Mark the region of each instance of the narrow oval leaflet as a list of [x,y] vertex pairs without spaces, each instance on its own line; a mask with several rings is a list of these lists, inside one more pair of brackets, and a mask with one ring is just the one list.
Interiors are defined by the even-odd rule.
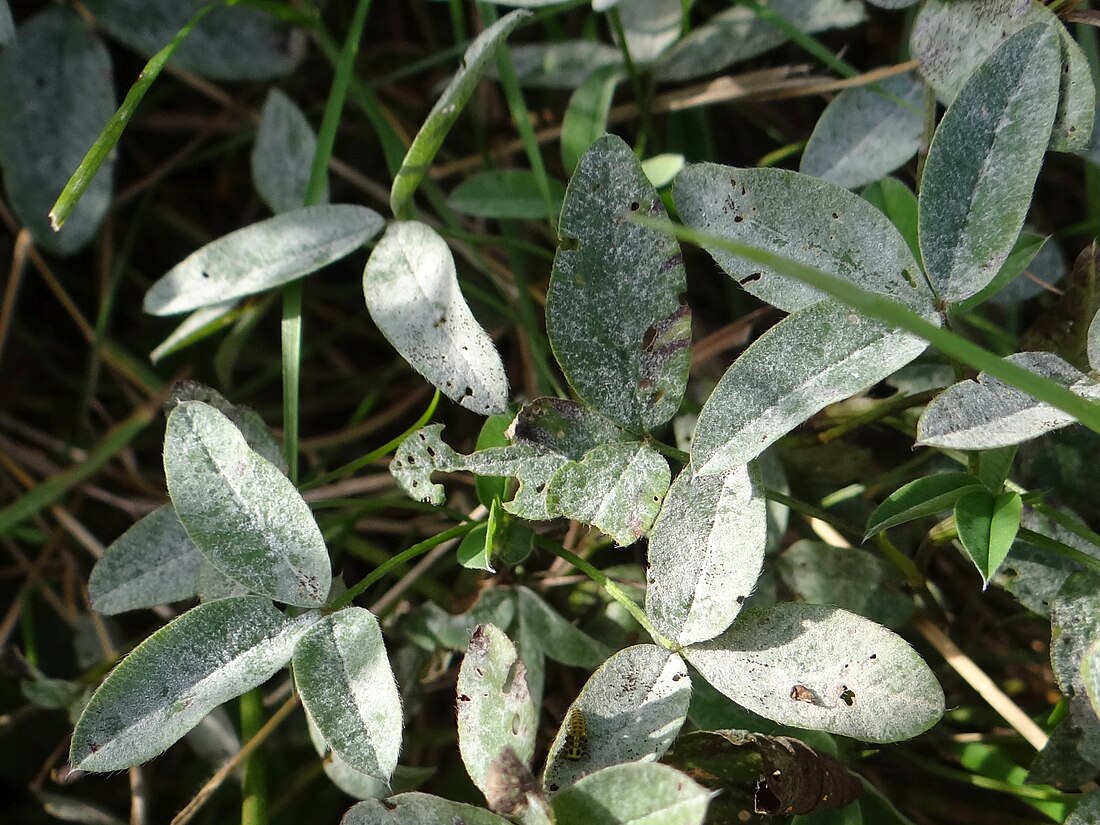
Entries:
[[524,766],[529,765],[534,754],[539,713],[532,699],[527,680],[527,671],[513,643],[503,631],[491,624],[481,624],[472,633],[459,673],[456,689],[459,749],[467,771],[475,785],[489,796],[492,792],[496,768],[507,751]]
[[204,557],[187,533],[171,505],[165,505],[144,516],[108,547],[92,569],[87,588],[93,609],[102,615],[112,615],[130,610],[151,607],[192,597],[196,594],[199,574]]
[[331,570],[326,545],[312,513],[292,483],[272,464],[250,448],[239,430],[221,413],[201,401],[180,403],[169,416],[165,440],[164,465],[169,493],[180,521],[203,554],[227,576],[277,601],[307,608],[323,605],[331,583]]
[[686,718],[691,689],[687,668],[680,656],[653,645],[638,645],[616,652],[592,675],[568,711],[550,749],[543,777],[543,785],[549,793],[557,793],[582,777],[618,763],[659,760],[671,744]]
[[360,247],[380,232],[385,222],[375,211],[363,206],[340,204],[322,204],[286,212],[228,234],[197,250],[153,284],[145,296],[144,311],[154,315],[173,315],[247,296],[294,281],[344,257]]
[[[274,213],[289,212],[303,207],[317,141],[312,127],[299,107],[279,89],[271,88],[264,102],[251,156],[251,177],[258,194]],[[319,203],[328,203],[327,175]]]
[[702,641],[722,633],[732,623],[755,586],[762,568],[767,536],[767,511],[757,467],[752,463],[715,476],[695,476],[690,467],[684,469],[670,488],[649,540],[645,612],[659,632],[682,644]]
[[[917,263],[901,235],[884,214],[862,198],[835,183],[786,170],[766,168],[746,169],[710,163],[691,164],[678,175],[673,193],[683,222],[692,228],[751,245],[815,267],[871,291],[888,296],[926,315],[933,307],[933,297]],[[825,300],[824,294],[765,267],[712,246],[704,246],[721,268],[753,295],[787,312],[794,312]]]
[[635,764],[611,766],[584,778],[552,798],[552,807],[558,823],[583,823],[587,825],[624,825],[628,823],[651,823],[663,825],[702,825],[712,794],[685,774],[663,764]]
[[115,771],[138,765],[161,753],[200,722],[203,717],[220,704],[263,683],[290,660],[296,643],[319,615],[311,611],[291,620],[275,609],[268,599],[252,595],[212,601],[186,612],[142,642],[107,677],[84,709],[73,736],[70,759],[74,766],[85,771]]
[[1025,27],[1005,41],[971,74],[938,126],[928,151],[919,198],[919,241],[926,272],[940,299],[952,303],[972,296],[992,280],[1011,251],[1025,220],[1056,112],[1060,70],[1057,33],[1045,24]]
[[416,221],[400,221],[390,225],[370,256],[363,273],[363,289],[368,310],[382,334],[418,373],[463,407],[483,415],[503,413],[508,399],[508,384],[504,366],[492,340],[477,321],[462,294],[453,257],[445,240],[429,226]]
[[5,187],[12,210],[39,246],[59,255],[74,255],[92,239],[111,204],[114,157],[106,159],[65,226],[58,232],[53,232],[48,215],[56,199],[115,110],[111,61],[107,49],[80,15],[68,7],[51,5],[20,24],[15,40],[0,52],[0,152]]
[[334,752],[355,770],[388,782],[396,766],[401,742],[402,716],[401,703],[378,621],[364,608],[350,607],[326,617],[310,628],[298,643],[293,656],[295,683],[304,704],[321,734]]
[[713,687],[746,709],[781,724],[834,733],[870,742],[894,742],[920,734],[937,722],[944,710],[944,692],[922,658],[899,636],[869,620],[832,606],[786,603],[744,611],[730,630],[717,638],[685,648],[685,657]]
[[678,409],[684,393],[690,361],[691,315],[682,297],[686,290],[686,275],[678,242],[668,233],[644,227],[630,220],[635,215],[664,220],[664,205],[628,145],[615,135],[606,135],[595,142],[583,156],[569,184],[559,224],[559,241],[546,299],[547,332],[554,354],[578,397],[621,426],[639,433],[667,422]]
[[920,355],[928,345],[923,339],[863,317],[831,298],[793,313],[760,337],[734,361],[706,402],[699,417],[691,450],[692,465],[698,475],[718,475],[752,460],[766,448],[821,409],[871,387]]

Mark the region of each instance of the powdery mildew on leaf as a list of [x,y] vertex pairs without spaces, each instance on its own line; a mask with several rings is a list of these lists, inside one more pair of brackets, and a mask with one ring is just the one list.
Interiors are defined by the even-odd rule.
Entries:
[[630,55],[633,61],[639,64],[647,64],[657,59],[663,51],[673,44],[680,36],[683,10],[680,0],[620,0],[618,8]]
[[233,404],[212,388],[190,379],[184,379],[174,383],[170,388],[168,397],[163,407],[167,416],[177,405],[186,401],[200,401],[210,406],[227,417],[240,431],[249,447],[285,473],[286,463],[281,443],[276,439],[259,414],[247,405]]
[[430,481],[434,471],[451,472],[467,471],[479,475],[516,477],[520,485],[512,500],[504,503],[504,508],[518,517],[544,521],[555,516],[547,510],[546,487],[555,471],[570,460],[567,456],[525,444],[485,449],[465,456],[456,452],[441,439],[442,424],[426,426],[413,434],[400,445],[390,465],[390,470],[398,486],[410,497],[423,502],[439,505],[445,502],[445,491],[442,485]]
[[[687,80],[720,71],[735,63],[751,59],[786,42],[787,36],[747,7],[737,6],[718,13],[704,24],[695,29],[666,53],[656,69],[659,80],[673,82]],[[859,0],[771,0],[767,5],[770,10],[788,19],[803,32],[813,33],[835,28],[845,28],[857,25],[865,19],[865,10]]]
[[790,603],[745,610],[731,629],[716,639],[687,647],[685,656],[712,686],[746,709],[779,723],[814,730],[821,730],[871,742],[894,742],[914,736],[930,728],[944,712],[944,695],[935,677],[919,655],[902,639],[885,628],[859,616],[832,606]]
[[333,752],[306,708],[305,715],[310,738],[316,752],[321,759],[325,773],[333,783],[345,793],[356,799],[381,799],[391,795],[391,789],[389,784],[373,776],[357,771],[345,762],[338,754]]
[[573,460],[580,460],[588,451],[601,444],[634,441],[634,437],[591,408],[570,400],[547,397],[531,400],[521,408],[508,432],[516,444],[525,444],[563,455]]
[[[975,380],[967,380],[954,385],[938,396],[926,407],[918,422],[916,443],[933,446],[972,450],[996,448],[1020,443],[1074,423],[1074,417],[1034,398],[1026,393],[982,372]],[[1100,385],[1052,352],[1022,352],[1008,356],[1005,360],[1059,383],[1088,398],[1100,398]]]
[[945,105],[951,104],[972,72],[1005,40],[1029,24],[1045,24],[1057,31],[1063,67],[1059,93],[1058,110],[1050,140],[1050,148],[1055,151],[1078,151],[1087,148],[1092,133],[1095,108],[1095,88],[1085,55],[1070,34],[1050,10],[1028,0],[968,0],[964,2],[946,2],[942,0],[927,0],[917,15],[910,41],[912,55],[921,61],[919,70]]
[[507,403],[508,383],[503,364],[491,339],[475,318],[459,287],[454,261],[447,243],[430,227],[414,220],[392,223],[373,251],[363,273],[363,286],[366,304],[378,328],[414,369],[459,405],[483,415],[503,412]]
[[[297,67],[305,53],[305,34],[263,10],[237,6],[214,8],[179,46],[169,65],[215,80],[228,81],[253,81],[266,80],[288,74]],[[87,4],[98,20],[114,37],[145,56],[151,56],[169,42],[196,12],[205,4],[205,0],[88,0]]]
[[679,771],[662,764],[629,764],[612,766],[584,778],[555,796],[551,802],[557,822],[591,825],[622,825],[629,823],[664,825],[700,825],[704,822],[711,793]]
[[251,295],[296,280],[344,257],[367,242],[383,228],[383,219],[374,211],[363,206],[321,204],[284,213],[228,234],[194,252],[155,283],[145,295],[144,310],[152,315],[173,315]]
[[690,359],[691,330],[689,309],[680,299],[686,288],[686,276],[678,243],[667,233],[639,226],[630,219],[634,215],[665,219],[663,204],[630,148],[617,136],[605,135],[586,151],[569,185],[559,224],[560,240],[547,293],[546,310],[547,331],[553,351],[573,389],[581,399],[620,425],[639,432],[665,423],[678,409],[685,389]]
[[698,475],[719,474],[750,461],[771,444],[825,406],[867,389],[917,357],[927,346],[924,340],[862,317],[833,300],[825,300],[791,315],[759,338],[737,358],[716,387],[701,412],[691,450],[692,465]]
[[456,802],[422,793],[411,792],[394,796],[384,800],[368,800],[358,803],[347,812],[341,821],[341,825],[437,825],[441,823],[469,825],[512,825],[509,821],[480,807]]
[[54,233],[47,216],[58,196],[115,110],[111,62],[107,49],[75,10],[51,5],[21,24],[14,42],[0,52],[0,155],[5,187],[12,210],[40,246],[59,255],[72,255],[84,247],[96,232],[111,203],[114,157],[107,158],[61,231]]
[[323,604],[331,583],[331,572],[326,545],[310,510],[294,486],[275,466],[249,448],[239,430],[222,414],[200,401],[188,401],[177,406],[170,415],[166,432],[164,463],[168,489],[176,512],[192,540],[214,565],[229,577],[277,601],[311,608]]
[[669,490],[649,540],[645,610],[657,631],[683,645],[714,637],[729,627],[753,589],[761,572],[767,537],[766,503],[755,463],[713,476],[693,476],[690,467],[683,470]]
[[909,161],[919,149],[923,128],[922,103],[925,89],[910,73],[886,79],[873,85],[844,90],[828,105],[816,124],[802,156],[800,171],[850,189],[860,188],[880,179]]
[[205,715],[223,702],[262,684],[289,661],[297,640],[318,617],[313,611],[291,620],[275,609],[269,600],[254,595],[213,601],[188,611],[143,641],[107,677],[84,710],[74,732],[70,756],[73,766],[89,771],[115,771],[138,765],[156,756],[194,727]]
[[458,677],[456,692],[459,747],[463,762],[474,784],[489,796],[495,764],[510,750],[522,765],[528,765],[533,757],[538,723],[538,710],[534,704],[527,684],[526,669],[511,641],[501,629],[487,623],[476,628],[471,637]]
[[[689,165],[679,174],[673,192],[684,224],[805,263],[872,291],[889,297],[923,313],[932,306],[932,296],[905,241],[886,216],[867,201],[836,184],[786,170],[769,168],[745,169],[707,163]],[[751,294],[791,313],[826,299],[823,293],[740,257],[714,247],[705,247],[719,265]]]
[[925,269],[941,300],[958,302],[978,292],[993,279],[1012,249],[1026,217],[1036,179],[1043,160],[1056,109],[1060,67],[1057,37],[1051,26],[1031,25],[1010,37],[971,74],[939,124],[928,151],[919,201],[919,239]]
[[1038,754],[1029,774],[1029,781],[1053,784],[1061,788],[1076,788],[1093,778],[1100,767],[1100,722],[1089,698],[1087,685],[1081,671],[1090,647],[1100,633],[1100,580],[1093,573],[1078,573],[1069,577],[1052,603],[1050,615],[1052,630],[1050,650],[1052,669],[1058,686],[1068,701],[1068,713],[1052,734],[1047,746]]
[[89,596],[94,610],[104,616],[185,599],[195,595],[198,576],[204,557],[189,537],[172,507],[165,505],[144,516],[106,549],[93,568],[88,583]]
[[461,66],[431,110],[413,140],[392,184],[390,200],[391,210],[395,218],[405,219],[408,206],[415,191],[447,135],[476,88],[498,48],[515,28],[532,16],[531,12],[516,10],[504,16],[481,32],[464,53]]
[[1074,810],[1065,821],[1063,825],[1097,825],[1100,821],[1100,790],[1094,790],[1083,795]]
[[[251,173],[253,184],[262,199],[274,213],[288,212],[303,207],[316,145],[316,135],[301,109],[279,89],[271,88],[264,102],[251,156]],[[323,204],[329,200],[327,178],[320,200]]]
[[572,89],[577,87],[595,70],[602,67],[621,63],[622,57],[620,50],[610,45],[590,40],[564,40],[559,42],[522,44],[508,47],[514,70],[521,85],[534,88]]
[[326,617],[310,628],[298,643],[293,658],[295,681],[303,702],[321,734],[334,752],[355,770],[388,782],[396,765],[401,742],[401,703],[378,622],[368,610],[350,607]]
[[[565,715],[562,727],[550,747],[542,784],[550,793],[557,793],[583,777],[607,767],[625,762],[656,761],[666,752],[685,720],[690,696],[690,680],[686,666],[680,656],[653,645],[637,645],[620,651],[609,657],[590,678]],[[580,759],[567,751],[570,716],[575,712],[583,714],[587,730],[587,742]]]
[[671,480],[671,474],[667,460],[646,444],[636,443],[602,444],[589,451],[581,460],[565,464],[553,475],[547,489],[547,506],[550,511],[580,522],[593,525],[612,538],[620,546],[628,546],[643,537],[653,524]]

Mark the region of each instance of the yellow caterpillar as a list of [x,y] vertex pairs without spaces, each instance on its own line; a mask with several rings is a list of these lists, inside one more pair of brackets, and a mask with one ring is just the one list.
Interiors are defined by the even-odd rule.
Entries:
[[583,760],[588,754],[588,739],[587,720],[582,712],[574,709],[570,712],[565,725],[566,734],[564,742],[563,751],[565,758],[574,761]]

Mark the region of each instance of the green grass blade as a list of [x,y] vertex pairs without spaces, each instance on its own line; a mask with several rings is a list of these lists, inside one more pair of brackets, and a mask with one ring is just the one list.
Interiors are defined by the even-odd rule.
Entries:
[[155,81],[174,52],[195,27],[219,2],[213,2],[199,9],[173,39],[150,59],[122,103],[85,156],[60,194],[49,214],[53,231],[59,231],[73,211],[102,164],[113,150],[143,97]]
[[977,370],[982,371],[1071,415],[1081,424],[1100,434],[1100,406],[1080,396],[1061,385],[1005,360],[994,353],[948,330],[935,326],[901,304],[865,290],[814,267],[719,236],[636,216],[637,222],[655,229],[663,228],[682,241],[724,250],[769,267],[785,275],[828,294],[872,318],[912,333],[924,339],[945,354]]

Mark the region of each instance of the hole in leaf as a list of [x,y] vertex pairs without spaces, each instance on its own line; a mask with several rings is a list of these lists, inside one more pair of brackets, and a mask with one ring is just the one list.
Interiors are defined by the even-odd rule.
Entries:
[[733,219],[735,224],[736,223],[740,223],[744,221],[744,216],[741,214],[736,214]]
[[580,244],[577,238],[570,236],[560,236],[558,240],[558,245],[561,250],[570,251],[577,250]]
[[760,280],[763,276],[763,272],[755,272],[744,278],[739,281],[740,284],[744,286],[745,285]]
[[842,693],[840,694],[840,698],[847,706],[851,707],[855,702],[856,694],[851,690],[844,684]]
[[459,694],[457,697],[458,701],[463,702],[467,702],[471,701],[471,697],[465,694]]
[[831,216],[834,220],[839,220],[840,215],[836,212],[833,212]]
[[634,212],[639,211],[640,205],[637,201],[633,201],[630,205],[630,211]]
[[470,387],[466,385],[464,392],[464,397],[472,397],[474,394],[474,390]]
[[388,811],[393,811],[397,809],[397,804],[390,800],[382,799],[384,800],[379,800],[380,804]]
[[201,277],[205,279],[211,278],[210,277],[210,273],[204,270],[201,273]]
[[642,343],[643,350],[651,351],[657,335],[657,331],[655,325],[650,325],[646,330],[643,336]]

